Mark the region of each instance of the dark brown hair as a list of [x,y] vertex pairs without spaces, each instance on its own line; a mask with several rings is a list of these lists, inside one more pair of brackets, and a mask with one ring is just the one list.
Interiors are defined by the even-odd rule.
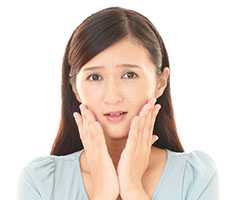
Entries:
[[[52,147],[51,155],[66,155],[83,149],[84,148],[80,138],[79,131],[73,116],[73,112],[80,112],[79,106],[81,103],[76,99],[75,92],[76,85],[75,84],[76,75],[82,66],[95,56],[105,49],[117,42],[127,37],[140,44],[147,49],[149,53],[149,57],[157,68],[156,72],[159,74],[163,71],[164,67],[169,67],[170,69],[167,51],[160,35],[154,26],[146,17],[135,11],[119,7],[111,7],[100,10],[88,17],[75,29],[70,38],[66,47],[63,60],[62,71],[62,83],[61,87],[62,93],[62,98],[61,117],[58,132]],[[159,139],[153,145],[162,149],[166,148],[176,152],[185,152],[180,142],[176,128],[170,90],[170,77],[169,75],[167,86],[165,89],[163,94],[157,99],[157,103],[163,105],[157,116],[154,127],[154,134],[159,135]]]

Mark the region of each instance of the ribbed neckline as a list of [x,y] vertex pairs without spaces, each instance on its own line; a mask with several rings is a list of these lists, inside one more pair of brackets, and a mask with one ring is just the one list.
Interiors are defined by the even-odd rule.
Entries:
[[[157,196],[160,190],[161,186],[165,180],[166,178],[167,180],[167,175],[169,171],[171,159],[171,151],[169,149],[165,149],[166,151],[166,160],[162,174],[158,183],[156,187],[155,188],[154,192],[152,196],[152,199],[155,199]],[[80,188],[85,198],[88,199],[87,196],[87,194],[84,187],[83,177],[81,172],[80,163],[80,159],[81,153],[82,153],[84,149],[83,149],[77,152],[77,164],[79,172],[80,184]]]

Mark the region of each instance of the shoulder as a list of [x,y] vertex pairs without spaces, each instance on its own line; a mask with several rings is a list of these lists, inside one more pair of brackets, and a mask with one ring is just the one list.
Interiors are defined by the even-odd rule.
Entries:
[[183,167],[181,173],[182,171],[182,187],[183,195],[185,199],[195,199],[203,195],[208,195],[207,193],[208,191],[210,196],[211,192],[213,197],[217,195],[218,185],[218,174],[216,162],[214,160],[211,156],[211,155],[203,151],[198,150],[194,150],[194,151],[187,153],[184,152],[182,153],[173,152],[172,154],[178,162],[179,160]]
[[210,154],[207,153],[203,151],[197,150],[195,150],[191,152],[172,152],[172,154],[177,160],[181,160],[186,167],[186,169],[191,169],[189,170],[199,174],[202,172],[203,175],[212,173],[211,174],[215,173],[215,172],[217,168],[216,163]]
[[28,173],[34,176],[37,176],[38,179],[36,180],[40,179],[44,180],[44,179],[46,176],[51,174],[54,173],[57,164],[62,163],[68,161],[72,161],[76,159],[76,152],[74,153],[62,156],[50,155],[45,155],[37,157],[34,158],[27,163],[24,167],[22,171],[26,171],[26,173]]
[[62,156],[50,155],[45,155],[37,157],[34,158],[27,163],[25,165],[22,169],[19,176],[18,189],[19,195],[24,197],[24,195],[28,195],[28,194],[38,197],[36,196],[43,197],[44,199],[48,199],[51,197],[53,189],[54,189],[55,173],[57,173],[57,168],[60,166],[65,166],[67,162],[71,165],[71,161],[73,161],[77,159],[78,152]]

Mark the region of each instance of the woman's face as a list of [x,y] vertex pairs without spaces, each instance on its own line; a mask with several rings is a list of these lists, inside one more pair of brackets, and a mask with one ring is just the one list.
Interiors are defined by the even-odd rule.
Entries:
[[[139,112],[147,100],[155,96],[156,78],[155,70],[156,66],[151,62],[147,56],[147,51],[142,46],[138,46],[128,39],[124,39],[103,51],[88,62],[83,66],[77,75],[76,80],[76,87],[79,99],[81,103],[87,106],[101,124],[104,130],[104,133],[111,138],[118,138],[127,137],[133,117],[139,114]],[[110,111],[119,111],[119,110],[128,112],[123,120],[119,123],[110,123],[104,114]],[[140,67],[128,67],[123,64],[135,65]],[[100,68],[94,69],[89,69],[95,66],[101,66]]]

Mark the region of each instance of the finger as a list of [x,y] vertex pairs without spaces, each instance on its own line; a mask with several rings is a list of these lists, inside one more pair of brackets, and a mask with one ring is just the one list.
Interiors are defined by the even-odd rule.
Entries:
[[[96,148],[98,149],[102,149],[104,151],[106,146],[106,148],[107,148],[103,132],[103,128],[102,127],[98,121],[95,121],[91,123],[88,126],[88,130],[92,136],[91,138],[93,138],[90,140],[96,144]],[[93,134],[94,133],[96,134]]]
[[151,113],[150,115],[152,116],[149,118],[149,122],[145,125],[148,127],[149,131],[148,130],[149,134],[147,134],[147,138],[148,136],[147,140],[148,144],[149,144],[151,145],[154,126],[155,120],[154,121],[155,116],[154,114],[156,110],[157,109],[159,108],[155,105],[156,98],[151,104],[152,104]]
[[134,148],[135,150],[136,146],[138,138],[138,132],[140,120],[141,119],[137,116],[135,116],[132,120],[130,128],[128,137],[127,144],[126,144],[128,148],[133,150]]
[[146,105],[145,105],[140,114],[141,116],[141,118],[139,130],[140,130],[139,132],[139,136],[138,141],[140,142],[141,146],[145,144],[146,144],[147,140],[148,140],[148,136],[150,133],[148,132],[148,128],[150,121],[149,123],[151,116],[151,111],[153,108],[153,101],[150,99]]
[[[87,115],[85,111],[86,107],[85,109],[85,105],[82,104],[79,106],[81,111],[82,117],[82,122],[83,120],[82,125],[83,129],[82,134],[85,139],[86,141],[87,139],[87,145],[88,143],[91,139],[91,134],[88,133],[90,133],[88,129],[88,126]],[[89,146],[85,147],[88,148],[88,147]]]
[[84,110],[87,118],[87,121],[90,123],[96,121],[97,121],[94,113],[86,106],[84,106]]
[[96,143],[96,145],[101,146],[99,145],[105,144],[104,134],[103,133],[103,129],[99,122],[97,121],[96,120],[95,116],[91,110],[90,112],[90,108],[89,110],[86,105],[83,105],[81,108],[85,118],[85,128],[88,135],[90,141],[95,141]]
[[146,120],[147,114],[146,112],[144,115],[143,113],[140,117],[140,123],[139,128],[140,134],[143,134],[144,125]]
[[158,136],[154,134],[154,135],[151,136],[151,143],[153,144],[160,138]]
[[157,115],[159,112],[161,108],[161,105],[160,104],[156,104],[155,107],[154,112],[153,110],[152,123],[154,126],[155,122]]
[[[154,113],[155,111],[156,113],[155,109],[160,109],[158,108],[155,108],[152,113],[152,117],[151,126],[152,124],[151,129],[151,133],[152,135],[155,124],[156,118],[156,114]],[[158,113],[159,113],[159,110],[156,112]],[[158,105],[160,105],[159,103]],[[157,105],[157,107],[158,107],[158,106]],[[161,106],[160,108],[161,109]]]
[[78,128],[79,132],[78,130],[80,138],[85,149],[86,149],[87,143],[86,136],[83,131],[84,130],[83,127],[83,120],[81,115],[77,112],[75,112],[74,115],[75,120],[77,124]]
[[156,117],[159,112],[160,108],[161,108],[160,104],[157,104],[154,109],[152,113],[152,117],[151,121],[150,130],[151,138],[153,135],[153,134],[155,123]]
[[82,118],[78,112],[74,112],[74,114],[73,112],[74,118],[77,124],[77,126],[79,130],[80,136],[83,128],[82,125]]
[[142,145],[146,145],[146,143],[148,147],[150,147],[152,142],[152,137],[151,139],[152,134],[151,129],[153,121],[152,123],[152,121],[153,113],[155,109],[155,106],[156,98],[153,98],[149,100],[148,105],[149,103],[148,108],[148,113],[146,117],[145,123],[143,127],[143,134],[141,139],[142,141]]
[[148,112],[148,109],[149,111],[151,105],[148,103],[144,105],[139,115],[140,119],[139,130],[136,134],[138,134],[138,136],[137,141],[138,141],[140,142],[142,138],[143,134],[144,128],[145,123]]
[[[148,100],[147,103],[148,104],[145,104],[140,112],[139,116],[145,116],[143,115],[147,116],[149,109],[152,109],[150,108],[154,107],[155,101],[156,103],[156,98],[152,98]],[[147,119],[143,118],[142,118],[140,126],[140,127],[142,131],[142,129],[145,124],[145,120]]]
[[154,108],[153,106],[152,108],[150,108],[146,117],[145,123],[143,129],[143,133],[141,139],[142,145],[147,145],[149,148],[151,145],[151,137],[152,133],[149,131],[151,131],[152,115]]
[[[85,135],[87,135],[88,136],[90,141],[94,140],[92,139],[95,138],[95,132],[97,131],[93,130],[95,131],[90,131],[89,126],[89,118],[86,106],[82,104],[81,103],[80,108],[83,118],[83,127]],[[92,124],[92,121],[91,122]]]
[[139,116],[141,116],[145,115],[148,110],[151,106],[151,105],[152,104],[148,103],[144,105],[139,114]]

